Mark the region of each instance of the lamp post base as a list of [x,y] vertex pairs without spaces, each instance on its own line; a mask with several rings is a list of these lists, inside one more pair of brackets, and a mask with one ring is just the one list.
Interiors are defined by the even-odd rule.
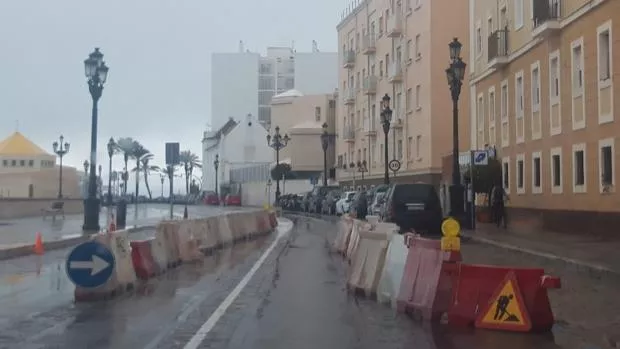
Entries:
[[465,218],[464,215],[464,208],[465,200],[464,189],[463,185],[459,184],[453,184],[449,187],[450,203],[450,216],[451,216],[461,221]]
[[100,230],[99,220],[100,206],[100,200],[97,198],[88,198],[84,200],[84,223],[82,227],[83,231],[94,232],[99,232]]
[[186,219],[188,219],[188,209],[187,205],[185,205],[184,210],[183,218]]

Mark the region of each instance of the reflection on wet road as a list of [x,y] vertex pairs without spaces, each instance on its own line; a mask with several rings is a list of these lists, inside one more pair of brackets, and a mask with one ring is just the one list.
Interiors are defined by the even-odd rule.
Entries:
[[[209,324],[209,331],[196,335],[222,304],[275,240],[275,234],[227,249],[207,257],[200,263],[185,265],[139,287],[135,293],[113,301],[72,305],[72,286],[65,280],[59,291],[54,305],[45,307],[47,300],[41,299],[26,313],[11,317],[11,311],[0,310],[3,321],[0,325],[0,348],[56,348],[71,349],[94,348],[178,348],[283,349],[410,348],[423,349],[534,348],[539,349],[558,348],[549,337],[481,331],[474,333],[456,333],[444,327],[430,328],[373,301],[358,298],[348,293],[345,286],[347,267],[341,257],[330,252],[329,245],[336,231],[333,224],[299,217],[291,233],[278,240],[248,283],[217,320]],[[187,345],[191,338],[201,338],[196,345]]]

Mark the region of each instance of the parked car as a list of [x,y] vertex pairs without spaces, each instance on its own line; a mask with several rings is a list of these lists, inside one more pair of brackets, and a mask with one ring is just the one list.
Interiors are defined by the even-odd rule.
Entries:
[[211,191],[206,191],[204,197],[204,203],[207,205],[219,205],[220,203],[220,201],[218,197],[215,192]]
[[352,200],[350,209],[350,213],[355,217],[359,219],[365,219],[367,215],[368,209],[367,199],[367,195],[366,191],[360,191],[355,194]]
[[317,186],[312,190],[311,195],[309,199],[309,212],[314,213],[321,213],[322,204],[325,197],[329,191],[334,190],[339,190],[339,186]]
[[351,207],[352,200],[356,193],[356,191],[346,191],[342,196],[336,203],[336,214],[342,215],[341,214],[349,213],[350,205]]
[[382,212],[385,201],[385,197],[386,193],[384,192],[379,192],[381,193],[376,193],[372,202],[369,207],[369,210],[368,210],[371,215],[380,216]]
[[368,208],[369,212],[371,212],[371,208],[370,205],[374,202],[374,198],[376,194],[381,193],[386,193],[389,188],[389,186],[385,184],[381,184],[374,187],[367,191],[367,199],[369,207]]
[[383,220],[387,222],[391,222],[398,225],[401,233],[412,231],[424,236],[437,237],[441,237],[441,226],[443,219],[443,214],[438,194],[434,186],[426,183],[414,183],[410,184],[392,184],[386,193],[385,202],[383,213]]

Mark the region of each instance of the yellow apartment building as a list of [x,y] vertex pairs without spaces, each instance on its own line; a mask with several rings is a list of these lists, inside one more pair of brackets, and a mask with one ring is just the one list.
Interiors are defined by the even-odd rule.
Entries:
[[[358,185],[383,184],[384,164],[384,134],[380,120],[381,100],[386,93],[391,97],[392,121],[388,140],[389,160],[398,159],[402,166],[395,176],[390,172],[392,182],[404,182],[421,181],[437,184],[441,181],[442,157],[452,153],[452,104],[445,71],[449,63],[449,44],[455,36],[463,43],[462,57],[466,61],[469,56],[468,1],[446,0],[363,0],[353,2],[341,17],[341,22],[337,25],[341,65],[339,71],[339,98],[336,127],[338,136],[336,149],[337,163],[341,169],[337,171],[338,181],[345,186],[350,185],[356,177]],[[460,100],[460,150],[470,145],[469,130],[469,83],[466,78]],[[367,170],[363,183],[359,171],[348,166],[351,162],[357,163],[366,160]]]
[[618,73],[614,69],[620,62],[620,46],[614,44],[620,37],[620,0],[469,0],[471,50],[469,59],[471,116],[472,147],[481,147],[485,144],[495,145],[502,162],[503,184],[510,197],[511,214],[532,216],[532,221],[543,228],[562,231],[572,230],[586,232],[609,229],[611,225],[620,223],[620,197],[615,189],[617,168],[615,148],[620,130],[615,118],[620,96],[613,86]]

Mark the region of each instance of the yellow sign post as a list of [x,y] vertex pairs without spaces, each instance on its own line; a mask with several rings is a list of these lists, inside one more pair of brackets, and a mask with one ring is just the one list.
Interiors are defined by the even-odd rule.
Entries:
[[441,228],[443,236],[441,240],[441,247],[442,251],[460,251],[460,239],[459,235],[461,230],[460,225],[457,220],[451,217],[447,217],[442,223]]

